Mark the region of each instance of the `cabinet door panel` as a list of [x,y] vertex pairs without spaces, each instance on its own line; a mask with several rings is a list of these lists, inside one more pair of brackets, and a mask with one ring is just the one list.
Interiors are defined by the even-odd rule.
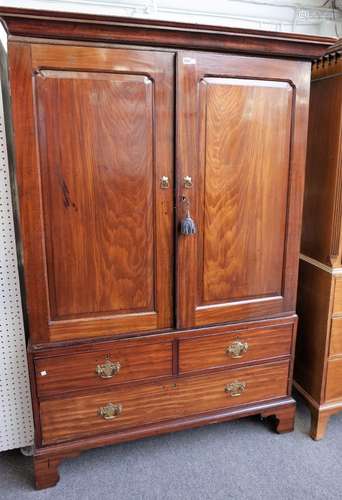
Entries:
[[42,72],[36,78],[36,88],[43,188],[47,247],[47,264],[52,320],[111,312],[153,311],[155,307],[153,293],[154,259],[153,210],[153,174],[152,151],[152,81],[142,75],[112,75],[93,73]]
[[[33,45],[31,66],[33,77],[32,89],[38,150],[37,173],[41,181],[41,203],[39,216],[43,225],[44,260],[38,261],[38,253],[26,265],[46,268],[45,290],[48,300],[46,324],[51,341],[169,327],[172,323],[172,194],[172,103],[173,54],[132,50]],[[160,177],[169,176],[170,189],[160,189]]]
[[[197,234],[192,236],[179,235],[178,250],[178,294],[179,326],[186,327],[277,314],[294,309],[293,274],[297,266],[298,252],[299,223],[304,156],[297,145],[303,145],[306,122],[306,108],[302,109],[299,97],[307,92],[303,71],[296,62],[284,62],[276,67],[274,61],[233,56],[184,53],[178,59],[178,87],[181,97],[178,107],[179,188],[178,193],[179,219],[184,215],[182,197],[190,198],[190,209],[197,225]],[[188,175],[193,178],[193,188],[184,188],[183,178]],[[188,293],[189,303],[181,299]]]

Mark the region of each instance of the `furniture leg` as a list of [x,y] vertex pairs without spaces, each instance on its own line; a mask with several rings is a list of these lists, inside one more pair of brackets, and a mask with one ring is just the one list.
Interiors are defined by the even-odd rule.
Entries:
[[58,469],[61,459],[59,458],[34,457],[34,463],[35,483],[36,489],[42,489],[54,486],[57,484],[60,478],[59,474]]
[[331,413],[327,411],[321,411],[315,408],[311,408],[311,424],[310,435],[314,440],[318,440],[322,439],[325,435],[327,427]]

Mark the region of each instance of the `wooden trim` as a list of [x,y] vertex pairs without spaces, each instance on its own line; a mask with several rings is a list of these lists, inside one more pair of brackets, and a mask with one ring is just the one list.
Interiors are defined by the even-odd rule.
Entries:
[[[140,333],[124,334],[120,336],[96,338],[96,345],[123,341],[138,345],[142,342],[149,342],[153,343],[158,342],[167,342],[171,340],[187,339],[192,338],[200,338],[206,335],[211,335],[227,333],[236,333],[265,328],[274,329],[293,324],[297,321],[297,315],[292,314],[273,318],[257,320],[223,324],[198,328],[175,330],[146,332]],[[59,353],[64,349],[69,349],[73,346],[73,353],[82,352],[91,349],[94,342],[94,338],[59,342],[52,342],[41,344],[35,344],[29,343],[28,351],[42,356],[51,355],[52,357],[55,353]]]
[[183,48],[262,54],[309,59],[316,59],[323,56],[336,39],[332,38],[257,30],[252,30],[179,22],[175,22],[86,14],[0,7],[0,15],[11,39],[18,36],[57,39],[103,41],[142,44]]
[[98,436],[86,438],[66,443],[62,443],[46,447],[40,448],[35,451],[35,457],[47,457],[51,458],[92,448],[135,440],[140,438],[193,428],[213,423],[217,423],[268,412],[268,414],[275,413],[279,410],[296,405],[292,397],[281,398],[281,399],[227,409],[178,419],[170,421],[161,422],[118,432],[111,434],[105,434]]
[[334,276],[341,276],[342,274],[342,267],[334,268],[326,265],[318,261],[317,260],[303,254],[300,254],[300,260],[304,261]]

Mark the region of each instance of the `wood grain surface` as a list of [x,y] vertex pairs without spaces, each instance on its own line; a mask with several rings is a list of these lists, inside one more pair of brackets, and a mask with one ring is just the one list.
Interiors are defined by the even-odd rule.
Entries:
[[[262,328],[255,330],[235,332],[221,335],[212,335],[196,339],[180,340],[179,345],[179,372],[182,373],[212,369],[225,366],[233,366],[238,364],[270,359],[280,356],[289,356],[291,351],[293,328],[293,323],[276,328]],[[227,348],[233,343],[238,341],[248,344],[247,352],[243,353],[241,357],[235,358],[227,353]]]
[[342,202],[341,193],[342,189],[341,152],[340,141],[342,125],[342,76],[332,75],[334,77],[313,80],[311,89],[307,163],[303,219],[303,228],[301,246],[302,253],[328,265],[341,265],[341,250],[340,246],[341,232]]
[[[78,354],[70,350],[68,355],[62,355],[45,358],[40,358],[35,361],[35,366],[38,394],[40,398],[58,394],[62,395],[69,391],[99,389],[104,389],[125,382],[172,375],[172,342],[157,343],[131,344],[123,342],[102,345],[89,346],[89,351]],[[111,378],[100,378],[96,372],[97,365],[103,365],[108,359],[111,363],[120,363],[120,371]]]
[[261,54],[308,59],[321,56],[337,39],[332,38],[294,33],[279,33],[272,31],[255,30],[218,26],[161,20],[143,19],[128,17],[109,16],[83,13],[60,12],[8,7],[0,7],[0,16],[10,36],[29,37],[54,39],[56,41],[67,40],[69,44],[74,40],[90,42],[138,44],[161,47],[195,48],[205,50],[211,50]]
[[342,318],[333,318],[331,322],[330,345],[330,349],[329,354],[332,355],[342,355]]
[[333,302],[333,314],[342,314],[342,279],[340,278],[335,278],[335,288]]
[[299,315],[298,332],[296,348],[294,377],[296,381],[313,399],[319,403],[324,402],[324,383],[326,358],[329,348],[329,318],[331,302],[333,295],[333,283],[332,276],[323,270],[313,266],[305,261],[300,261],[300,267],[297,310]]
[[[113,335],[117,332],[153,330],[173,326],[172,290],[173,171],[173,129],[172,125],[173,103],[173,54],[135,50],[74,47],[34,44],[28,54],[23,43],[10,46],[34,76],[26,86],[15,88],[17,72],[11,72],[14,83],[13,100],[31,99],[24,109],[32,122],[31,135],[35,130],[39,149],[39,162],[36,156],[22,161],[22,153],[33,139],[25,135],[19,116],[13,116],[17,142],[17,162],[19,190],[22,206],[29,209],[21,212],[21,220],[30,218],[39,231],[32,241],[29,227],[23,222],[23,238],[28,274],[28,304],[35,303],[36,297],[29,292],[37,275],[42,275],[39,282],[42,307],[49,298],[49,310],[39,309],[40,317],[30,316],[33,338],[42,341]],[[168,175],[170,186],[167,190],[160,189],[160,177]],[[28,161],[35,174],[23,168]]]
[[326,401],[334,401],[342,399],[342,357],[328,360],[327,369],[327,377],[326,382],[325,397]]
[[282,285],[288,187],[291,120],[293,90],[289,83],[283,82],[230,78],[206,78],[201,80],[202,91],[200,116],[201,128],[200,150],[204,192],[200,204],[199,244],[200,256],[199,268],[204,268],[199,278],[198,300],[200,305],[264,296],[278,296],[282,294]]
[[[293,311],[295,307],[305,154],[305,138],[308,116],[307,101],[309,89],[309,66],[299,64],[295,61],[285,61],[280,65],[271,59],[241,57],[222,54],[207,54],[195,52],[179,52],[177,56],[178,92],[179,98],[177,102],[178,186],[177,196],[179,221],[182,215],[182,200],[184,196],[189,199],[192,215],[197,224],[198,234],[194,237],[178,237],[177,283],[178,327],[188,327],[251,318],[265,317]],[[193,180],[193,189],[184,189],[182,179],[189,174]],[[181,300],[187,294],[187,301]]]
[[[175,379],[162,383],[158,382],[128,389],[123,387],[110,392],[100,393],[94,396],[87,396],[44,401],[40,404],[42,423],[43,443],[48,444],[86,436],[99,434],[170,419],[175,419],[218,409],[229,408],[257,401],[280,398],[287,394],[288,372],[288,362],[253,367],[246,368],[204,376]],[[110,403],[122,405],[122,414],[112,420],[105,420],[98,413],[98,409]],[[246,390],[238,397],[233,397],[225,392],[225,386],[237,380],[246,382]]]

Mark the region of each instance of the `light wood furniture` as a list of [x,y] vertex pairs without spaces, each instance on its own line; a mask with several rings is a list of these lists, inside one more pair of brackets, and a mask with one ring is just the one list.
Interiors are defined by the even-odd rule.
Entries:
[[342,42],[337,42],[325,56],[317,60],[313,66],[310,108],[309,131],[305,197],[298,300],[298,312],[300,317],[295,369],[295,385],[307,402],[311,410],[312,416],[311,436],[315,439],[321,439],[324,435],[330,415],[342,409],[342,256],[341,233],[342,193]]
[[309,96],[311,59],[323,53],[332,41],[313,37],[233,30],[224,28],[116,18],[0,9],[9,33],[9,65],[23,259],[30,339],[29,354],[36,429],[35,472],[38,489],[57,483],[59,461],[85,449],[255,414],[276,417],[278,433],[293,430],[295,403],[291,397],[293,353],[296,329],[295,310]]

